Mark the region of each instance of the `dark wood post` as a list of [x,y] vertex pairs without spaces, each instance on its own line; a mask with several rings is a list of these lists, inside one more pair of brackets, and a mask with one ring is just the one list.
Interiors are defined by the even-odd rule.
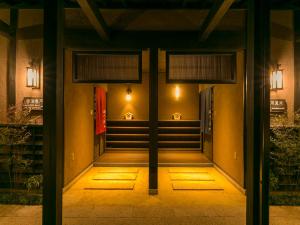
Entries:
[[246,117],[248,130],[247,131],[247,170],[246,184],[247,192],[247,225],[269,225],[269,205],[268,200],[269,192],[269,188],[268,184],[269,180],[269,119],[269,94],[270,90],[269,81],[270,36],[270,6],[269,0],[248,0],[247,47],[247,109]]
[[63,86],[63,29],[64,21],[63,17],[64,13],[63,8],[63,1],[59,0],[44,0],[44,60],[44,116],[44,157],[43,161],[44,167],[43,198],[43,225],[62,225],[62,191],[63,169]]
[[149,154],[149,194],[158,194],[158,129],[157,131],[158,125],[158,69],[158,48],[150,48],[150,66],[149,89],[149,137],[150,141]]
[[17,44],[16,35],[16,31],[18,27],[18,9],[14,8],[10,8],[10,24],[9,28],[10,38],[9,44],[8,71],[8,85],[7,89],[8,97],[7,102],[8,106],[14,106],[16,103],[16,52]]

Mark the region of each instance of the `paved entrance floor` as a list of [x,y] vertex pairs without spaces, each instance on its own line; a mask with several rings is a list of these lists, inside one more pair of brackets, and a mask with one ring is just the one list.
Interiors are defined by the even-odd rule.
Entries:
[[[192,175],[191,168],[170,168],[164,167],[159,169],[159,194],[155,196],[149,196],[147,187],[148,179],[148,175],[147,168],[113,168],[114,171],[107,171],[111,168],[95,167],[90,170],[77,182],[68,190],[64,194],[63,199],[64,211],[63,209],[64,225],[158,225],[241,225],[245,224],[245,204],[246,198],[218,172],[213,168],[198,168],[193,171],[199,174],[203,171],[207,173],[216,183],[222,190],[173,190],[173,186],[174,182],[201,182],[204,176]],[[41,225],[41,207],[37,206],[14,206],[0,205],[0,225]],[[300,225],[300,207],[271,207],[271,225]],[[133,190],[99,190],[114,187],[129,187],[125,184],[133,183]],[[182,173],[189,173],[184,177]],[[108,172],[113,175],[109,178]],[[101,189],[90,189],[92,187]],[[133,173],[137,176],[129,175]]]

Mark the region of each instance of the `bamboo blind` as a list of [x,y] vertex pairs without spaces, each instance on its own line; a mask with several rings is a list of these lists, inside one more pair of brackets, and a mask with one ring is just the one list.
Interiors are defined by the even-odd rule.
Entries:
[[138,54],[119,54],[111,53],[109,54],[76,54],[73,59],[74,61],[74,77],[76,81],[86,82],[107,81],[138,81],[140,74],[140,63],[139,61],[140,59]]
[[213,54],[168,54],[168,80],[182,80],[205,81],[225,81],[223,82],[233,81],[235,78],[235,59],[233,54],[222,54],[217,55]]

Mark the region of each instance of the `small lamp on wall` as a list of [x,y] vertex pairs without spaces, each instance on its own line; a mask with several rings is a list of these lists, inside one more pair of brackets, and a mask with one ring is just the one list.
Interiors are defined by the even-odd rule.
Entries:
[[284,70],[280,69],[280,64],[277,64],[274,70],[272,71],[270,79],[270,86],[271,90],[279,90],[283,89],[283,71]]
[[126,91],[126,97],[125,98],[127,102],[128,100],[128,102],[132,100],[132,94],[131,96],[132,91],[130,87],[128,87]]
[[36,89],[40,88],[40,76],[39,65],[33,64],[35,63],[30,63],[30,66],[26,67],[26,87],[30,87],[34,89]]

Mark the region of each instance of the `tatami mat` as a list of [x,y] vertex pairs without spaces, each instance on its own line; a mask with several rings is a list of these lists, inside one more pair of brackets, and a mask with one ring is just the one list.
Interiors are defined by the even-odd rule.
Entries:
[[106,172],[100,172],[102,173],[98,173],[93,176],[93,180],[136,180],[137,176],[137,173],[128,173],[120,172],[122,173],[112,172],[114,173]]
[[214,181],[173,181],[172,184],[173,190],[225,190],[220,186]]
[[170,175],[170,179],[173,181],[179,180],[192,181],[214,181],[215,179],[208,173],[175,173],[171,173]]

